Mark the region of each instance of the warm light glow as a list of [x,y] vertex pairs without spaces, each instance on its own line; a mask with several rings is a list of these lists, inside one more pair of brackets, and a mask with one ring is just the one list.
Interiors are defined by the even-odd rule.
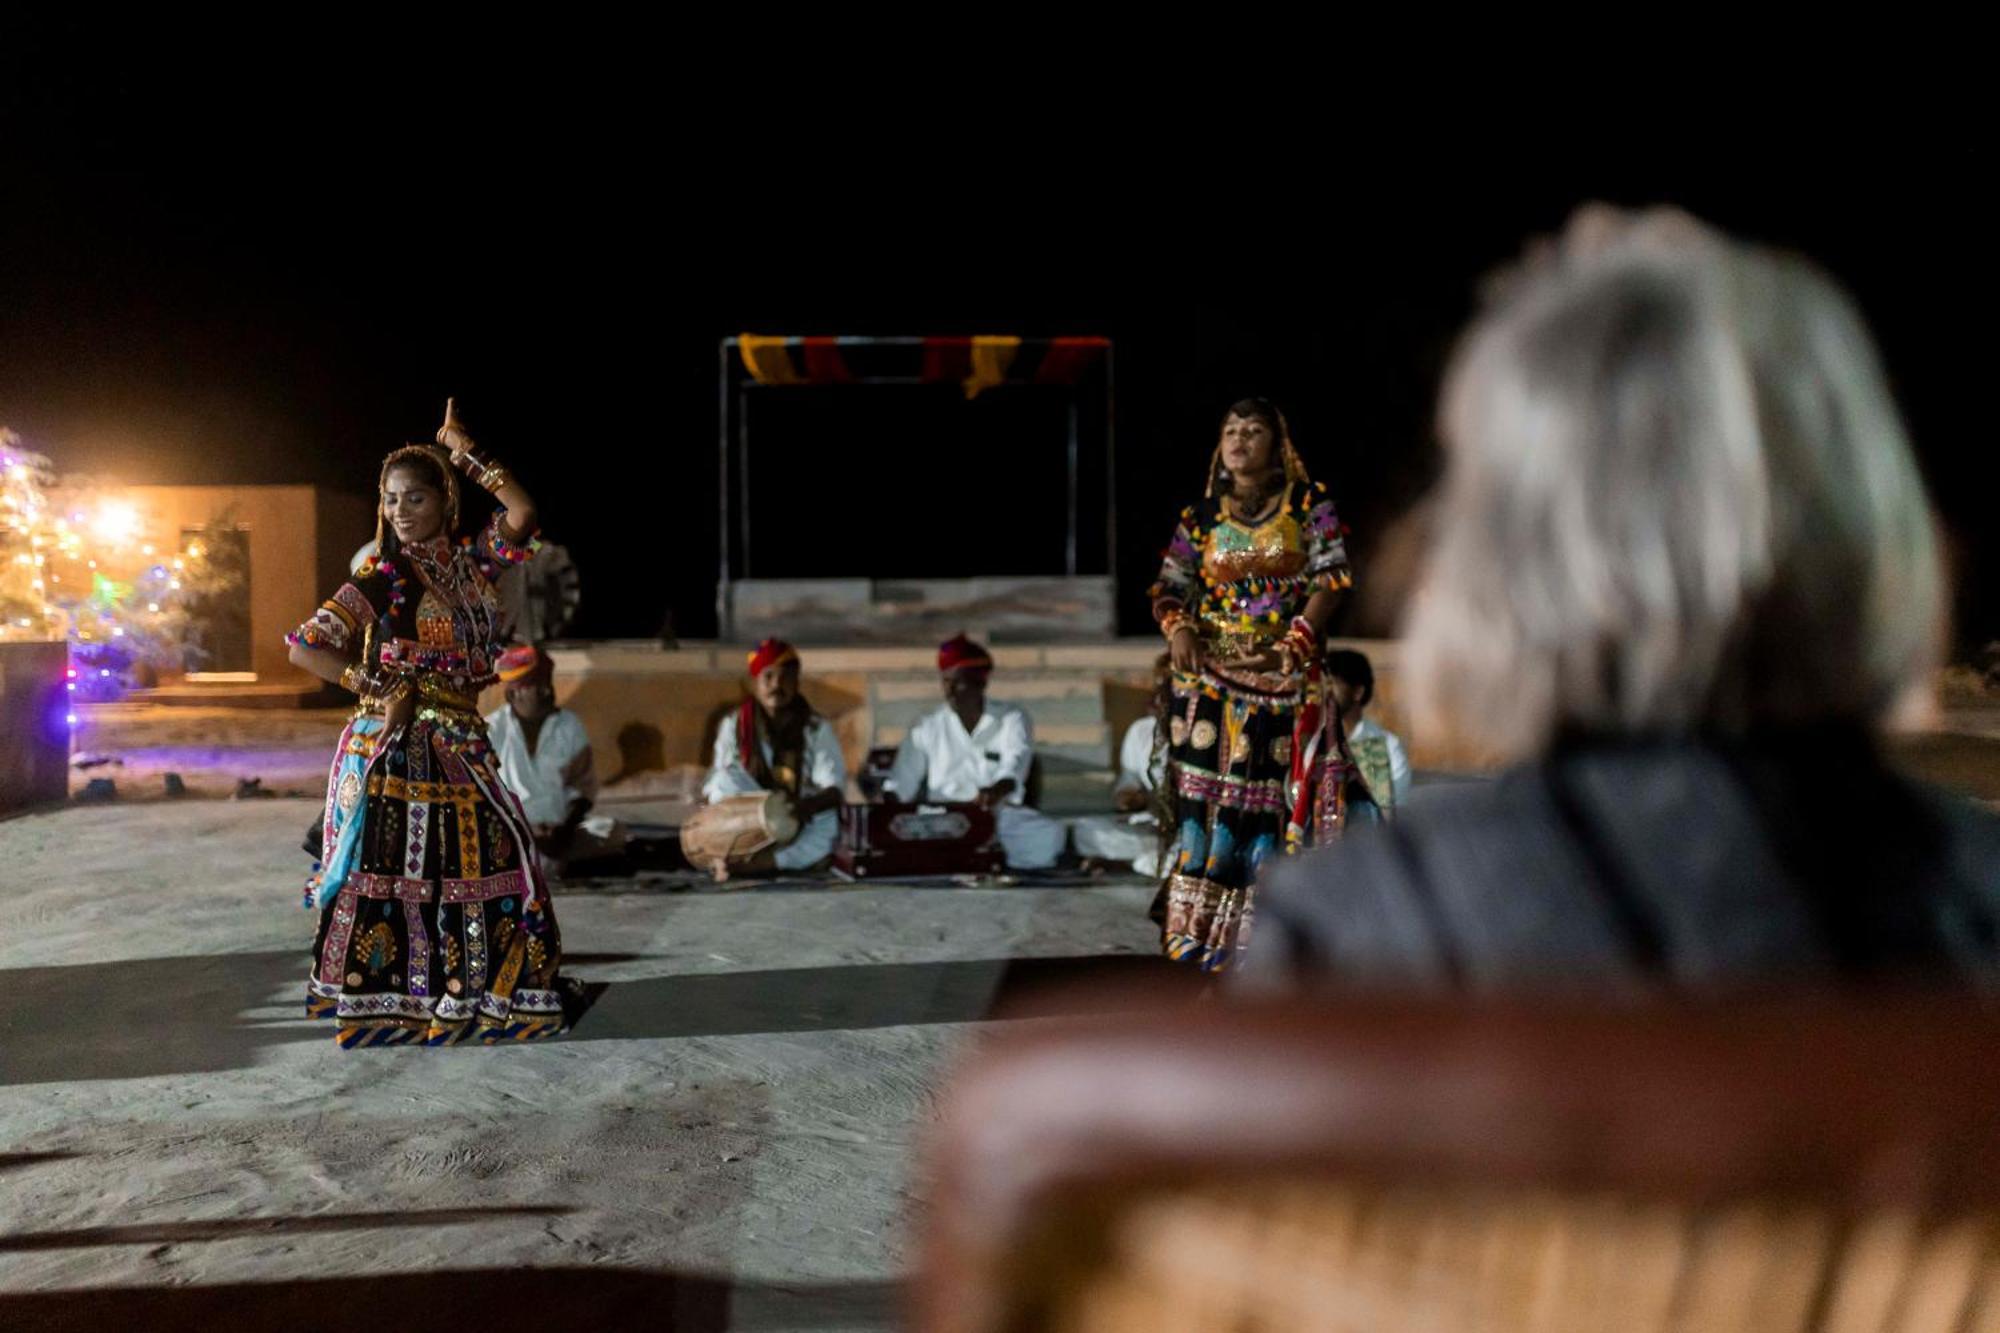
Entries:
[[101,504],[91,524],[92,533],[107,544],[129,542],[138,536],[142,522],[134,504],[122,501],[107,501]]

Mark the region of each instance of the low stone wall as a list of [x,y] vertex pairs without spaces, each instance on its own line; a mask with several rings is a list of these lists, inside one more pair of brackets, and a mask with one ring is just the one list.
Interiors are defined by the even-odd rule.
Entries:
[[[668,651],[650,642],[611,641],[552,648],[558,700],[581,716],[591,735],[599,773],[606,777],[707,763],[718,719],[741,698],[746,647],[699,642]],[[1163,648],[1157,637],[1094,642],[996,645],[992,694],[1026,709],[1036,724],[1038,750],[1055,767],[1113,768],[1124,728],[1148,709],[1153,665]],[[802,647],[804,693],[836,726],[852,772],[872,745],[894,744],[936,691],[935,648],[928,646]],[[1407,739],[1415,766],[1434,771],[1481,771],[1489,766],[1475,751],[1413,726],[1403,707],[1398,678],[1399,645],[1391,640],[1341,641],[1370,655],[1379,682],[1372,716]],[[484,701],[488,709],[500,707],[504,696],[495,688]]]
[[69,746],[68,703],[64,685],[68,657],[67,644],[60,642],[0,642],[0,813],[67,799]]

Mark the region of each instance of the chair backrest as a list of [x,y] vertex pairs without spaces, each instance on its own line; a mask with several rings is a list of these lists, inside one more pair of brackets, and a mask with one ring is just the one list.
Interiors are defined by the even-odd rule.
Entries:
[[1160,1006],[1153,1014],[1020,1026],[986,1046],[950,1089],[932,1148],[933,1195],[924,1221],[925,1259],[916,1294],[919,1327],[937,1333],[1035,1329],[1172,1330],[1908,1330],[2000,1329],[2000,1020],[1963,995],[1859,1000],[1807,996],[1668,1007],[1557,1002],[1492,1006],[1354,999]]

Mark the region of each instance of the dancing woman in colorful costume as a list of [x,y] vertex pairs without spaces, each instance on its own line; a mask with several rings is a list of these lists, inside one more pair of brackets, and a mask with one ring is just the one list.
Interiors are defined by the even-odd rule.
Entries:
[[1203,502],[1184,511],[1151,594],[1154,613],[1170,648],[1174,673],[1168,744],[1178,840],[1167,885],[1162,947],[1170,957],[1216,973],[1224,970],[1247,941],[1252,885],[1262,861],[1330,833],[1338,817],[1339,761],[1324,746],[1321,709],[1300,709],[1318,697],[1319,640],[1343,589],[1352,586],[1341,526],[1322,488],[1311,482],[1293,447],[1282,414],[1263,398],[1233,405],[1224,421]]
[[[336,750],[325,805],[322,861],[308,882],[305,906],[321,911],[307,998],[309,1016],[335,1019],[341,1046],[531,1039],[560,1031],[559,935],[529,824],[518,801],[501,782],[476,695],[492,681],[507,634],[493,585],[505,567],[526,561],[534,547],[534,507],[507,469],[479,454],[448,404],[437,447],[415,444],[391,453],[382,465],[376,551],[319,611],[289,636],[292,662],[361,696]],[[457,467],[496,497],[500,509],[478,538],[458,536],[459,485]]]

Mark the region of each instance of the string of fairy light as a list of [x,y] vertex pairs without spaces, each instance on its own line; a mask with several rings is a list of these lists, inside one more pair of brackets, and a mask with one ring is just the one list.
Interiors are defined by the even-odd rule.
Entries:
[[68,690],[75,701],[117,698],[130,687],[141,664],[158,671],[178,671],[185,665],[189,607],[198,593],[213,593],[229,581],[230,571],[216,567],[198,535],[171,552],[147,537],[145,519],[136,503],[104,488],[72,484],[53,496],[56,479],[49,458],[25,447],[15,433],[0,428],[0,639],[67,640],[71,646]]

